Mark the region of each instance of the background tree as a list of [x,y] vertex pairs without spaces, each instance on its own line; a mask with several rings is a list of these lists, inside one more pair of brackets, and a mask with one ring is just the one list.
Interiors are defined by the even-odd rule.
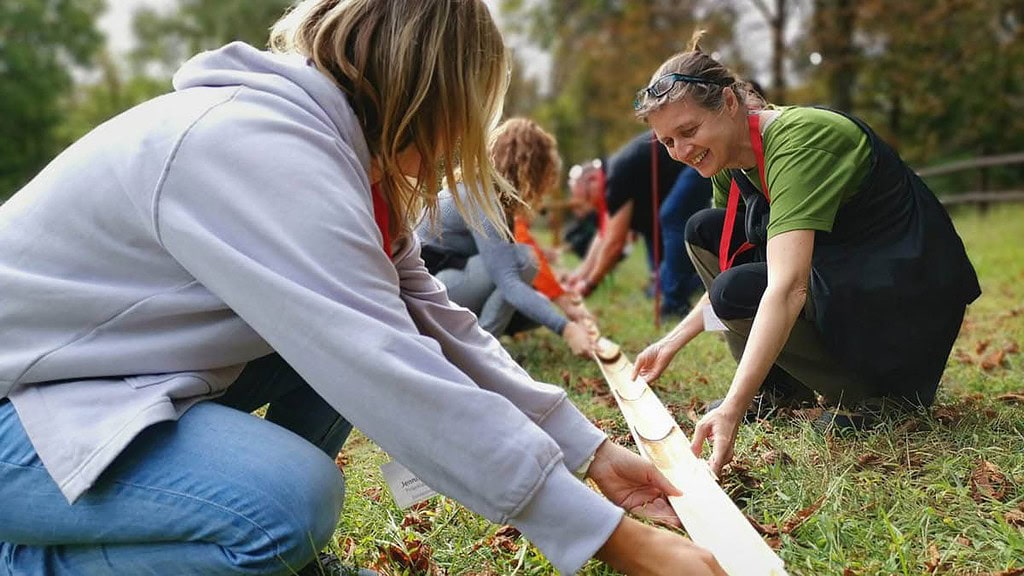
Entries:
[[131,56],[138,71],[150,71],[154,68],[169,75],[187,58],[201,51],[213,49],[235,40],[243,41],[259,48],[266,48],[270,28],[292,4],[293,0],[179,0],[176,7],[169,11],[158,11],[152,8],[144,8],[136,13],[133,23],[135,34],[141,43]]
[[1024,9],[1024,5],[1014,0],[905,0],[899,3],[868,0],[861,2],[857,19],[862,39],[862,73],[858,75],[856,106],[880,131],[898,145],[902,154],[917,166],[954,158],[1024,150]]
[[[522,34],[552,54],[551,90],[531,112],[558,136],[563,155],[571,162],[608,155],[644,128],[630,113],[636,91],[649,82],[651,72],[667,57],[686,48],[697,22],[694,14],[698,9],[697,0],[651,0],[643,2],[624,2],[613,0],[567,0],[540,2],[525,2],[521,0],[503,0],[500,6],[507,21],[519,23],[508,27],[512,33]],[[728,42],[732,30],[728,12],[710,14],[701,25],[711,32],[704,43],[707,50]]]
[[61,144],[58,128],[62,121],[62,104],[73,88],[72,68],[87,66],[104,41],[96,27],[94,17],[105,9],[104,0],[0,0],[0,135],[0,201],[8,197],[24,184],[59,151]]

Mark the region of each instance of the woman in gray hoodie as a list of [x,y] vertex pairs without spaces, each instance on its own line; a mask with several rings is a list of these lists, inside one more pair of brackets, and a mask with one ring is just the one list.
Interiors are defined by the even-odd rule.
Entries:
[[[673,488],[648,463],[608,441],[554,386],[534,382],[465,311],[450,304],[443,289],[425,270],[411,225],[423,207],[434,209],[436,183],[459,167],[468,184],[468,217],[482,210],[492,220],[495,175],[486,153],[487,130],[499,115],[509,70],[505,48],[483,2],[476,0],[305,0],[274,27],[271,54],[237,43],[189,60],[174,78],[175,91],[114,117],[68,148],[0,210],[0,574],[292,574],[309,562],[336,529],[344,483],[332,461],[353,424],[430,486],[494,521],[516,525],[563,572],[572,573],[594,554],[630,573],[710,571],[714,560],[679,536],[623,517],[623,508],[670,514],[663,496]],[[587,488],[572,472],[588,474],[608,499]],[[266,420],[247,413],[269,402]]]

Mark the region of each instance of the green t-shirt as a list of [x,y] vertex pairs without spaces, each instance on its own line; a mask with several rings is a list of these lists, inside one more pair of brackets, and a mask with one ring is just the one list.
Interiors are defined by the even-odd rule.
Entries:
[[[799,107],[777,108],[782,113],[768,125],[763,135],[766,179],[770,197],[770,213],[767,233],[769,238],[784,232],[803,229],[831,231],[838,208],[854,196],[870,169],[871,149],[868,137],[856,124],[839,114],[822,109]],[[723,209],[726,205],[731,179],[728,170],[714,175],[714,206]],[[744,171],[757,189],[761,190],[761,181],[756,168]]]

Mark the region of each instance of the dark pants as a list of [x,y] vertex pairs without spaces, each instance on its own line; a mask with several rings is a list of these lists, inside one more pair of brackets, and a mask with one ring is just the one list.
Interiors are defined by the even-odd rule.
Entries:
[[[754,248],[738,256],[730,269],[722,274],[719,264],[718,253],[725,212],[721,209],[705,209],[690,218],[686,231],[687,251],[708,292],[712,308],[728,329],[724,336],[737,362],[742,354],[757,310],[767,285],[767,266],[764,260],[763,247]],[[822,395],[831,402],[851,403],[882,394],[868,380],[850,370],[841,367],[835,357],[826,348],[820,334],[813,321],[813,297],[809,295],[803,312],[798,316],[787,341],[775,362],[776,370],[781,370],[801,384]],[[738,219],[729,245],[731,255],[745,240],[742,219]]]

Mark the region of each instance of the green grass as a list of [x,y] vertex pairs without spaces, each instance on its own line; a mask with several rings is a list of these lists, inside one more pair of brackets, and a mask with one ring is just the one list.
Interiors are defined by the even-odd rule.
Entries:
[[[969,310],[932,413],[852,437],[823,437],[802,419],[778,419],[741,428],[733,473],[724,475],[723,484],[745,513],[765,524],[782,526],[798,512],[823,497],[821,507],[802,524],[781,538],[779,552],[792,575],[851,574],[980,574],[1024,566],[1024,527],[1013,516],[1024,508],[1024,405],[996,400],[1000,394],[1024,391],[1024,354],[1012,351],[1024,341],[1024,206],[994,208],[984,215],[968,209],[953,216],[980,277],[984,294]],[[408,516],[393,505],[377,468],[386,458],[372,443],[358,435],[346,446],[348,491],[337,550],[355,564],[389,566],[391,574],[551,574],[553,569],[534,548],[521,539],[492,538],[498,528],[444,497],[435,498]],[[558,338],[539,329],[528,337],[504,340],[510,352],[537,379],[565,386],[577,405],[612,436],[622,437],[625,428],[618,413],[587,386],[601,375],[592,362],[572,357]],[[651,302],[642,297],[641,288],[646,279],[642,252],[636,251],[589,301],[605,334],[619,342],[631,357],[670,327],[654,328]],[[736,367],[719,335],[704,334],[682,351],[655,387],[661,399],[673,408],[685,431],[693,430],[684,408],[722,396]],[[1005,474],[1004,495],[979,501],[972,497],[971,474],[981,462],[991,462]],[[581,573],[591,575],[614,573],[592,561]],[[409,568],[398,549],[421,561],[419,568]],[[394,560],[381,562],[382,552],[391,549]]]

